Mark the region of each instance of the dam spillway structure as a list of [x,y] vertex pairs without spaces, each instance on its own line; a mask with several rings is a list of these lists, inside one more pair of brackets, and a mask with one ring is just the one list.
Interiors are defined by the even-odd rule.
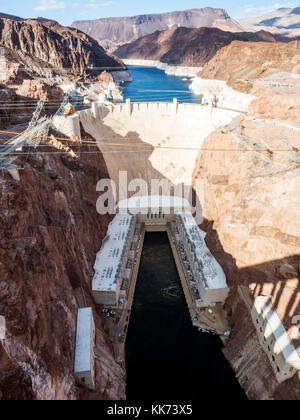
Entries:
[[197,225],[191,213],[192,208],[187,200],[174,196],[138,196],[119,202],[116,215],[108,227],[107,235],[97,256],[94,267],[95,273],[92,285],[92,293],[95,301],[106,318],[108,328],[115,344],[115,351],[119,360],[123,360],[124,350],[139,268],[144,239],[147,232],[162,232],[167,233],[178,272],[192,324],[201,330],[209,331],[224,337],[228,330],[226,319],[226,314],[223,307],[229,291],[225,275],[221,267],[212,255],[205,242],[205,233]]

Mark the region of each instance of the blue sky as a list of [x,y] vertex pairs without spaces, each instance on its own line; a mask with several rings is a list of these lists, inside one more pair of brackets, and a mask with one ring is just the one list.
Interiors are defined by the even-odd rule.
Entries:
[[276,2],[273,0],[247,0],[243,1],[223,0],[184,0],[150,0],[145,1],[141,0],[25,0],[0,0],[0,12],[7,13],[27,18],[41,16],[54,19],[65,25],[70,25],[74,20],[87,19],[93,19],[103,17],[124,16],[128,16],[147,13],[157,13],[191,8],[212,7],[219,7],[226,8],[230,15],[235,18],[260,15],[269,11],[282,7],[295,7],[299,6],[299,0],[283,1]]

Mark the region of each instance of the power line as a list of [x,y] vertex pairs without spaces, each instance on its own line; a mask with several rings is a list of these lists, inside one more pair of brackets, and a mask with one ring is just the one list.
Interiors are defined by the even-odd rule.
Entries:
[[[230,152],[259,152],[261,153],[266,152],[270,153],[281,152],[289,152],[293,151],[297,152],[297,150],[287,149],[273,149],[269,148],[257,150],[258,149],[241,149],[219,148],[188,147],[180,146],[164,146],[147,144],[135,143],[124,143],[106,142],[102,140],[112,140],[116,139],[112,137],[102,138],[99,140],[81,140],[80,144],[75,144],[74,140],[64,137],[56,137],[55,135],[55,139],[60,141],[64,141],[69,143],[73,143],[72,146],[77,147],[81,147],[81,144],[87,144],[97,146],[110,146],[138,148],[141,147],[147,151],[157,149],[179,150],[200,151],[207,151]],[[123,140],[129,140],[140,139],[139,137],[124,137]],[[52,138],[51,136],[41,136],[41,138],[48,139]],[[40,146],[46,147],[50,147],[52,145],[44,144]],[[16,132],[10,132],[10,134],[16,134],[18,135],[22,133]],[[7,133],[3,130],[0,130],[0,133]]]

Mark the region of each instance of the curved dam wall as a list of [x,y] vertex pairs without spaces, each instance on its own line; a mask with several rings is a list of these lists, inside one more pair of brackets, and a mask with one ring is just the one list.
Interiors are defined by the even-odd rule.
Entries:
[[204,140],[213,131],[229,123],[241,113],[233,111],[194,104],[179,104],[175,101],[171,103],[130,103],[108,106],[93,104],[92,109],[81,111],[78,114],[85,131],[97,140],[98,146],[104,156],[110,177],[118,184],[119,178],[119,171],[128,171],[128,181],[138,178],[144,179],[150,188],[151,179],[166,179],[176,186],[183,184],[192,186],[192,176],[198,154]]

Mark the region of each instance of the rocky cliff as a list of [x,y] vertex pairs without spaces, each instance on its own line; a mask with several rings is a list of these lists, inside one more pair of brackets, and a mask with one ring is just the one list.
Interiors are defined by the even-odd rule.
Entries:
[[2,127],[9,123],[16,124],[15,115],[20,119],[21,115],[25,116],[24,120],[28,120],[27,114],[32,113],[38,100],[42,99],[48,102],[46,108],[53,113],[57,110],[66,92],[81,94],[87,101],[96,100],[99,94],[109,88],[115,98],[122,99],[121,94],[115,83],[131,80],[126,67],[121,60],[105,52],[98,42],[76,29],[64,27],[53,21],[40,18],[36,20],[17,20],[5,18],[0,19],[0,73],[1,95],[7,99],[0,104],[0,112],[6,116],[0,123]]
[[228,82],[228,85],[240,91],[248,93],[259,90],[259,85],[254,85],[257,80],[265,84],[261,86],[264,91],[266,85],[274,83],[282,84],[284,81],[297,84],[298,75],[300,74],[300,49],[298,44],[294,41],[290,43],[282,43],[278,42],[272,43],[252,43],[254,42],[246,43],[235,41],[229,45],[218,51],[214,58],[204,66],[203,70],[197,75],[203,79],[209,79],[224,80]]
[[249,310],[239,294],[238,286],[246,286],[256,296],[260,295],[273,296],[273,300],[279,314],[294,341],[295,346],[300,350],[300,337],[292,319],[300,313],[300,225],[298,216],[300,205],[298,190],[300,186],[299,168],[300,162],[300,133],[290,129],[242,117],[223,129],[212,134],[204,142],[203,149],[208,149],[212,152],[200,152],[194,175],[195,179],[200,178],[204,181],[205,195],[205,217],[210,223],[203,227],[208,231],[209,243],[226,272],[231,290],[231,294],[227,307],[232,316],[232,337],[225,349],[225,354],[237,373],[241,372],[239,380],[251,399],[263,399],[300,398],[300,376],[279,386],[264,351],[259,347],[255,328],[251,319]]
[[4,47],[9,51],[20,64],[20,71],[25,65],[25,71],[30,73],[47,76],[53,75],[70,75],[79,77],[99,74],[105,69],[113,69],[118,70],[126,68],[120,60],[106,53],[97,41],[80,31],[73,28],[68,28],[60,25],[56,22],[43,19],[37,20],[16,21],[16,20],[2,18],[0,21],[0,47]]
[[[61,150],[67,143],[60,145],[59,141],[50,146],[40,146],[37,154],[32,153],[24,162],[19,161],[19,165],[24,166],[20,182],[16,182],[6,172],[0,175],[0,314],[5,317],[7,325],[7,338],[0,342],[0,399],[47,399],[121,399],[125,398],[124,381],[124,369],[115,362],[112,347],[93,302],[90,291],[96,253],[100,248],[110,219],[96,214],[96,185],[99,179],[107,176],[106,164],[100,153],[92,153],[97,147],[83,144],[80,149],[73,141],[69,144],[77,156],[76,158]],[[96,328],[96,392],[89,392],[76,384],[73,372],[77,309],[83,306],[93,306]]]
[[115,48],[121,44],[132,42],[139,38],[157,31],[162,31],[168,29],[175,29],[179,27],[197,28],[202,27],[216,27],[227,31],[238,32],[244,30],[239,24],[230,18],[227,12],[223,9],[217,9],[209,8],[193,9],[184,11],[158,14],[142,15],[131,17],[109,18],[84,21],[75,21],[72,26],[78,28],[94,38],[109,48]]
[[114,53],[119,57],[125,59],[140,59],[157,60],[172,65],[180,65],[200,67],[212,59],[219,50],[228,45],[234,40],[258,42],[265,41],[274,41],[272,35],[266,32],[252,33],[237,33],[227,32],[214,28],[202,28],[194,29],[181,27],[181,28],[163,31],[159,31],[141,38],[132,43],[121,46]]
[[204,184],[204,215],[207,221],[202,227],[207,230],[209,243],[226,272],[231,290],[227,308],[232,318],[232,336],[224,350],[226,357],[230,361],[250,399],[300,399],[300,375],[281,384],[277,382],[267,356],[259,345],[257,334],[250,315],[253,298],[259,295],[272,296],[274,304],[296,348],[300,351],[300,335],[293,318],[300,315],[300,235],[299,210],[300,124],[299,113],[300,83],[299,50],[295,44],[264,44],[234,42],[229,46],[224,48],[204,67],[199,79],[203,86],[214,79],[226,82],[238,92],[252,93],[253,99],[246,115],[235,120],[229,125],[211,134],[205,141],[202,147],[210,152],[200,151],[194,174],[194,180],[201,178]]

